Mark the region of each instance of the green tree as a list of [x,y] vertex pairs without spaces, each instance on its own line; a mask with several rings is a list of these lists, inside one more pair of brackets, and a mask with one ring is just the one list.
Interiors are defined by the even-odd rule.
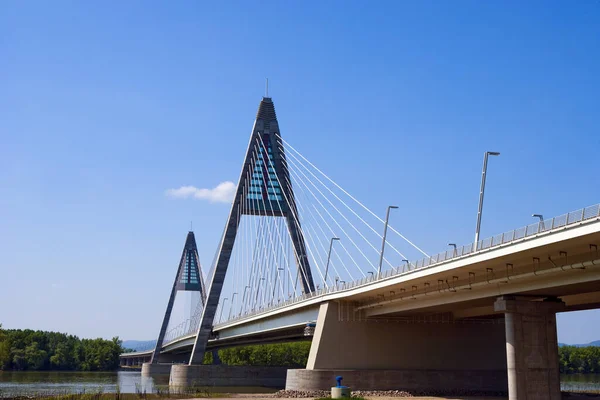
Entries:
[[71,357],[69,353],[68,345],[62,342],[57,344],[53,354],[50,358],[50,362],[52,369],[64,370],[69,368],[71,365]]
[[47,352],[39,348],[38,342],[33,342],[25,348],[25,357],[27,364],[27,369],[38,370],[43,368],[46,362],[47,356]]
[[13,368],[19,370],[23,370],[27,368],[27,363],[25,355],[25,351],[22,349],[12,349],[11,352],[11,356]]
[[3,331],[1,323],[0,326],[0,370],[5,370],[10,368],[11,364],[10,341],[8,335]]

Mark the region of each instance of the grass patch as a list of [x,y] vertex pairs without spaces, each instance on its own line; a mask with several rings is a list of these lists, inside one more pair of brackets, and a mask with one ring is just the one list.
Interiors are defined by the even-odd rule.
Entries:
[[175,391],[162,389],[157,389],[156,393],[148,393],[144,392],[132,393],[121,393],[117,392],[113,393],[93,392],[68,393],[64,392],[43,392],[35,394],[4,396],[0,393],[1,400],[157,400],[180,399],[203,398],[214,398],[225,397],[226,394],[213,392],[209,389],[205,388],[189,388],[185,390],[179,390]]

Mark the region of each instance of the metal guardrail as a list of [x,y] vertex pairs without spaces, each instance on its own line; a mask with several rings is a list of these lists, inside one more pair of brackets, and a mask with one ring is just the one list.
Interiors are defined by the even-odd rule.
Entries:
[[[237,321],[253,317],[257,315],[293,305],[306,300],[332,293],[351,289],[395,276],[407,274],[456,259],[481,252],[504,245],[510,244],[563,228],[572,225],[596,218],[600,218],[600,204],[591,206],[548,219],[481,240],[477,244],[473,243],[442,252],[429,257],[425,257],[413,263],[385,271],[378,277],[373,274],[367,277],[351,282],[325,288],[262,308],[244,313],[225,322],[213,326],[216,328]],[[171,342],[179,339],[174,337]]]

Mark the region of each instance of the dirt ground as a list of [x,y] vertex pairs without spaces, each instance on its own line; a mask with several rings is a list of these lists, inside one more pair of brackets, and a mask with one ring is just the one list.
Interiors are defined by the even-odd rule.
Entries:
[[[400,400],[404,399],[421,400],[507,400],[507,398],[501,397],[389,397],[380,396],[376,397],[367,397],[368,400]],[[226,397],[219,397],[218,400],[274,400],[274,398],[265,395],[237,394],[231,394]],[[200,398],[198,399],[191,399],[194,400],[208,400],[205,398]],[[301,400],[314,400],[309,398],[298,399]],[[275,400],[287,400],[283,398],[279,398]]]
[[[507,400],[507,397],[478,397],[469,396],[465,397],[459,396],[457,397],[410,397],[406,399],[419,400]],[[231,394],[226,397],[219,398],[219,400],[272,400],[275,398],[262,394]],[[578,395],[574,394],[570,394],[563,397],[564,400],[591,400],[600,399],[600,395],[588,395],[584,394]],[[396,400],[405,399],[403,397],[382,397],[367,397],[368,400]],[[206,400],[206,398],[202,399],[193,399],[196,400]],[[284,399],[276,399],[279,400],[286,400]],[[311,399],[303,399],[306,400],[313,400]]]

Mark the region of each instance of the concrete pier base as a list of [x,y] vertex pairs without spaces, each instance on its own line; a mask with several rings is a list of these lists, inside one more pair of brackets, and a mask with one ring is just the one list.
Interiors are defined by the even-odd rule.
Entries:
[[178,365],[176,364],[171,367],[171,371],[169,384],[171,388],[210,386],[260,386],[274,388],[282,388],[285,386],[287,367],[265,367],[243,366],[211,365]]
[[143,376],[160,375],[166,375],[170,374],[171,370],[172,364],[161,364],[143,363],[141,373]]
[[566,304],[556,299],[548,301],[532,301],[518,300],[508,297],[502,297],[495,302],[495,310],[505,312],[507,372],[509,393],[509,400],[561,400],[556,323],[556,312],[563,311]]
[[329,390],[335,382],[336,376],[343,376],[344,385],[356,390],[403,390],[417,393],[448,394],[476,393],[480,395],[494,395],[506,393],[506,370],[468,371],[427,370],[323,370],[291,369],[287,371],[286,390]]

